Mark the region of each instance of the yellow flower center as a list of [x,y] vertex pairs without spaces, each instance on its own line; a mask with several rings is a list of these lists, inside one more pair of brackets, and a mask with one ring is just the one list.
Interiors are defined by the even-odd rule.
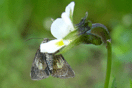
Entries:
[[63,46],[64,44],[63,39],[55,44],[58,46]]

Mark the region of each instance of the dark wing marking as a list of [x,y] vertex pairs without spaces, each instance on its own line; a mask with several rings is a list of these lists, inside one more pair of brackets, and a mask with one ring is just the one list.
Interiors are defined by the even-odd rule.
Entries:
[[54,77],[63,78],[67,78],[74,77],[74,75],[75,77],[74,72],[70,66],[66,61],[62,55],[53,55],[54,59],[53,60],[53,71],[52,76]]
[[38,49],[35,56],[34,60],[32,64],[31,71],[30,75],[32,80],[40,80],[46,78],[50,75],[49,69],[46,62],[46,58],[45,54],[41,53],[39,49]]

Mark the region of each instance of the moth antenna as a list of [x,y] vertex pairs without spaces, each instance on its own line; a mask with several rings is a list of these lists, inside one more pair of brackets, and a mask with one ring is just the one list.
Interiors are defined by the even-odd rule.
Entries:
[[56,38],[47,38],[50,40],[54,40]]
[[43,38],[30,38],[26,40],[25,41],[25,42],[32,39],[45,39]]
[[[26,40],[25,41],[25,42],[32,39],[45,39],[43,38],[30,38]],[[47,38],[50,40],[54,40],[54,38]]]

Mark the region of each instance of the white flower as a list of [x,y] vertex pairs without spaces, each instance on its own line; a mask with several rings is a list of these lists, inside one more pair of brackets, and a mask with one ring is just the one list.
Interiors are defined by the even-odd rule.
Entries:
[[40,52],[45,53],[54,53],[58,50],[64,46],[68,45],[69,44],[71,40],[63,40],[63,38],[67,36],[70,32],[74,31],[75,29],[71,20],[71,17],[72,19],[75,4],[76,3],[72,2],[65,8],[65,12],[64,12],[61,14],[61,18],[57,18],[51,25],[51,32],[54,37],[58,39],[52,40],[46,43],[42,43],[40,46]]

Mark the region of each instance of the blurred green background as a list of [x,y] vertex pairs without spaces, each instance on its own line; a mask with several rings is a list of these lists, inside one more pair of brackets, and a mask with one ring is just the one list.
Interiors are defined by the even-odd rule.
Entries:
[[[31,80],[30,75],[30,71],[35,54],[40,44],[43,39],[34,39],[24,42],[30,38],[53,38],[50,32],[51,18],[55,19],[61,16],[61,13],[64,12],[65,8],[71,1],[69,0],[0,0],[0,88],[103,88],[106,70],[107,54],[106,46],[103,44],[99,46],[82,44],[73,48],[69,51],[63,54],[66,60],[70,65],[75,72],[75,78],[64,79],[54,78],[51,75],[49,78],[38,81]],[[113,51],[112,70],[110,82],[110,87],[114,78],[117,86],[117,88],[130,88],[130,81],[132,78],[132,46],[131,48],[132,42],[132,0],[75,0],[74,17],[74,22],[76,25],[88,10],[88,14],[89,12],[88,19],[95,23],[101,23],[108,27],[112,38],[112,49]]]

